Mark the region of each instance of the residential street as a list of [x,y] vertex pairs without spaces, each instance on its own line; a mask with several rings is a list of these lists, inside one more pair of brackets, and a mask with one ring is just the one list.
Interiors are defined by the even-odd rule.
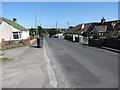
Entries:
[[66,40],[54,38],[46,38],[46,49],[48,53],[50,60],[51,63],[53,67],[53,69],[55,73],[57,69],[57,72],[61,74],[63,81],[64,79],[65,85],[66,87],[85,88],[117,88],[118,86],[118,55],[119,54],[115,53],[100,49],[95,49],[97,48],[83,46],[79,44],[71,42]]
[[94,89],[114,89],[116,90],[120,88],[119,71],[119,63],[120,43],[120,16],[120,1],[110,2],[102,2],[104,1],[97,2],[93,2],[93,0],[85,1],[85,2],[77,0],[77,3],[73,1],[72,2],[67,0],[54,2],[52,1],[42,1],[36,0],[32,1],[28,0],[21,1],[17,0],[0,0],[0,62],[0,89],[6,90],[11,89],[43,89],[57,90],[61,89],[65,90]]
[[117,88],[118,86],[118,57],[117,53],[115,53],[104,50],[88,47],[62,39],[54,38],[50,38],[46,37],[44,41],[44,47],[42,48],[35,48],[36,44],[35,44],[30,47],[23,47],[10,49],[3,51],[5,57],[15,58],[16,59],[11,61],[5,62],[3,62],[2,67],[2,87],[5,88]]

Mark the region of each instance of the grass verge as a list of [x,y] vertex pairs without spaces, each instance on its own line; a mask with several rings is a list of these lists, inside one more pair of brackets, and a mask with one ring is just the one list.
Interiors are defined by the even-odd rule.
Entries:
[[0,58],[0,61],[5,62],[3,61],[8,61],[16,59],[14,58]]

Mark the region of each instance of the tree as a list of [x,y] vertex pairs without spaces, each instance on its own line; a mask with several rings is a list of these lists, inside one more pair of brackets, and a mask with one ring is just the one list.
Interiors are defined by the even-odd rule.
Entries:
[[36,35],[36,30],[34,28],[30,28],[29,30],[28,28],[30,36],[32,36]]
[[40,38],[41,37],[45,37],[47,35],[45,30],[40,26],[38,26],[37,32]]
[[118,31],[112,31],[107,33],[106,36],[108,38],[120,39],[120,30]]
[[41,36],[41,35],[43,32],[43,30],[41,26],[38,26],[37,33],[37,34]]
[[56,34],[57,34],[58,31],[54,28],[53,28],[49,30],[49,36],[51,37]]
[[74,26],[70,26],[69,29],[72,29],[73,27]]

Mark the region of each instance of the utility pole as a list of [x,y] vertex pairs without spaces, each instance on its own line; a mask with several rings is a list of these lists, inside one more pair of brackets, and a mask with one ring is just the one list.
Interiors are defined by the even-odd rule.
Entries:
[[56,31],[57,29],[57,21],[56,23]]
[[40,20],[38,21],[40,26],[41,26],[41,21]]
[[37,23],[36,20],[37,22],[36,17],[36,12],[35,15],[35,23],[36,35],[37,37]]
[[2,17],[0,13],[0,24],[2,24]]
[[69,28],[69,21],[68,23],[68,30]]

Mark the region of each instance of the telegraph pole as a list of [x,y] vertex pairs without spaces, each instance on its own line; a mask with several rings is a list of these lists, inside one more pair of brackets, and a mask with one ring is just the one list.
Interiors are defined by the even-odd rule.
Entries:
[[69,28],[69,21],[68,23],[68,30]]
[[41,21],[40,20],[38,21],[40,26],[41,26]]
[[56,23],[56,31],[57,29],[57,21]]
[[37,22],[36,17],[36,12],[35,15],[35,23],[36,35],[37,37],[37,23],[36,20]]

